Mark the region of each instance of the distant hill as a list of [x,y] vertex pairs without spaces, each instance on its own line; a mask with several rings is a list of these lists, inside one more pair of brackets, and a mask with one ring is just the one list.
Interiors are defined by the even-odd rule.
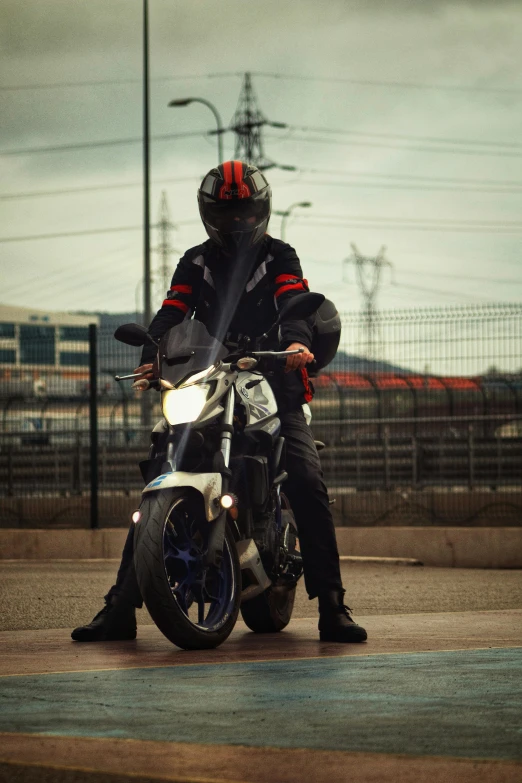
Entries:
[[389,363],[383,360],[373,360],[355,355],[348,354],[342,351],[338,351],[332,362],[322,372],[332,372],[377,373],[379,372],[405,374],[412,374],[412,371],[403,367]]

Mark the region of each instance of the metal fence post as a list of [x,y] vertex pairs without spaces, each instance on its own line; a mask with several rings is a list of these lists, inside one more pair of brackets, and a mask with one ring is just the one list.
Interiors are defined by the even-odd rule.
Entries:
[[384,485],[386,490],[390,489],[391,478],[390,471],[390,429],[387,424],[384,428],[383,446],[384,466]]
[[89,324],[89,422],[90,426],[89,430],[90,440],[90,525],[91,529],[97,529],[99,525],[98,488],[99,484],[98,469],[98,427],[97,394],[97,324]]
[[8,446],[7,457],[8,486],[8,490],[7,492],[8,496],[14,496],[14,484],[13,447],[11,444]]
[[475,465],[474,430],[473,423],[468,424],[468,485],[470,490],[474,490],[475,478]]

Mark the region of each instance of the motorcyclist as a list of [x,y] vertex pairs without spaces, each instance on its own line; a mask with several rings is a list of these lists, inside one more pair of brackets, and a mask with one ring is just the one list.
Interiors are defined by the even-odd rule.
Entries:
[[[293,247],[266,234],[271,211],[271,189],[263,174],[254,166],[238,161],[228,161],[211,170],[204,178],[198,192],[200,216],[210,239],[184,253],[174,273],[171,287],[162,306],[150,324],[149,333],[158,340],[166,331],[192,315],[204,323],[211,334],[232,349],[247,337],[254,338],[268,330],[282,304],[296,294],[309,289]],[[304,352],[287,357],[285,371],[271,380],[278,405],[282,434],[285,438],[287,481],[283,485],[297,522],[306,589],[310,599],[318,598],[320,640],[338,642],[361,642],[367,639],[366,631],[353,620],[345,603],[334,525],[318,456],[311,431],[305,420],[302,405],[313,398],[306,367],[314,358],[310,350],[312,339],[312,320],[283,321],[273,347],[281,350],[302,348]],[[135,608],[142,605],[133,565],[133,528],[131,524],[115,584],[105,598],[106,604],[90,624],[74,629],[71,637],[77,641],[94,641],[132,639],[136,636]],[[152,343],[143,347],[139,372],[151,379],[156,351]]]

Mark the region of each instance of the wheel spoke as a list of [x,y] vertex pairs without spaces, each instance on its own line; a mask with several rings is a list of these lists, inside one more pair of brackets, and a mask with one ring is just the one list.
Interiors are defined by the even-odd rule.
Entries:
[[203,598],[201,595],[201,597],[198,601],[198,624],[202,625],[204,623],[205,617],[205,603]]
[[219,624],[227,619],[234,596],[234,568],[229,542],[225,546],[226,554],[219,569],[206,569],[203,563],[203,556],[207,549],[208,527],[206,520],[193,513],[188,500],[182,499],[171,509],[164,528],[163,553],[165,568],[173,596],[188,621],[203,630],[214,630]]

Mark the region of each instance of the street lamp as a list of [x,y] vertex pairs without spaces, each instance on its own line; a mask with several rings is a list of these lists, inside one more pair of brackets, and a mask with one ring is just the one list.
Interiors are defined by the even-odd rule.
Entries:
[[191,98],[177,99],[169,102],[168,107],[184,107],[194,102],[201,103],[208,107],[212,112],[216,120],[217,127],[218,153],[218,166],[223,160],[223,150],[222,135],[225,131],[222,125],[222,121],[218,111],[214,105],[206,99],[194,97],[189,97]]
[[285,242],[286,223],[291,213],[294,209],[298,207],[303,208],[310,208],[313,204],[310,202],[298,202],[289,206],[286,210],[282,211],[274,211],[274,215],[275,214],[282,216],[281,227],[281,239]]

